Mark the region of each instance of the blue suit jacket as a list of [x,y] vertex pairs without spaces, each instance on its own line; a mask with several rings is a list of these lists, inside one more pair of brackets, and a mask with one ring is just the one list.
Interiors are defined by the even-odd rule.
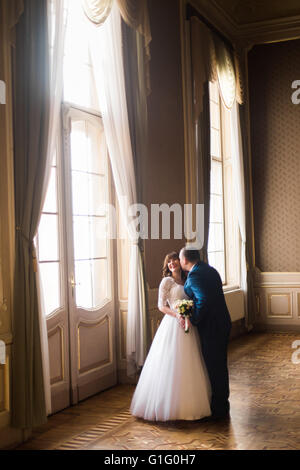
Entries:
[[231,321],[225,300],[221,279],[219,273],[211,266],[203,262],[198,262],[189,273],[184,288],[185,292],[194,302],[194,307],[193,314],[191,318],[191,323],[198,327],[200,336],[215,338],[216,336],[221,337],[228,337],[231,327]]

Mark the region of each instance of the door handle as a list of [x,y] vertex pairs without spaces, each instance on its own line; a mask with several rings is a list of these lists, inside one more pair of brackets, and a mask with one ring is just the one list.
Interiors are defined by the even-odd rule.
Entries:
[[81,283],[75,282],[74,276],[72,276],[70,282],[70,284],[72,288],[72,290],[76,287],[74,286],[81,285]]

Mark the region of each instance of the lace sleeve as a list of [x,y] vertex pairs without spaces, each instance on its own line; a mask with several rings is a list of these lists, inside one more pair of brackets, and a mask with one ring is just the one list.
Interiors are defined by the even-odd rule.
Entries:
[[172,281],[170,278],[166,277],[162,279],[162,280],[159,287],[158,304],[158,308],[164,307],[166,306],[170,306],[168,299],[169,297],[169,292],[172,285]]

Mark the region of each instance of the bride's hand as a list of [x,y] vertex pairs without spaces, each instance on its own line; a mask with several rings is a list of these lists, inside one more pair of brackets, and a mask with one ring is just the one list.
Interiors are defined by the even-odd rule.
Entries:
[[183,316],[178,313],[177,312],[176,317],[178,322],[180,326],[184,329],[185,327],[185,320]]

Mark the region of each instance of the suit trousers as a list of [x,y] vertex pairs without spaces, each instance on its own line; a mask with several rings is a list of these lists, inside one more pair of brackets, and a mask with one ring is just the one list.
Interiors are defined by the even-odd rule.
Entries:
[[227,414],[230,408],[229,400],[229,380],[227,362],[227,351],[229,339],[229,335],[224,337],[224,335],[211,338],[205,336],[205,332],[202,331],[200,335],[203,358],[205,362],[211,385],[212,396],[211,399],[211,410],[213,416],[221,416]]

